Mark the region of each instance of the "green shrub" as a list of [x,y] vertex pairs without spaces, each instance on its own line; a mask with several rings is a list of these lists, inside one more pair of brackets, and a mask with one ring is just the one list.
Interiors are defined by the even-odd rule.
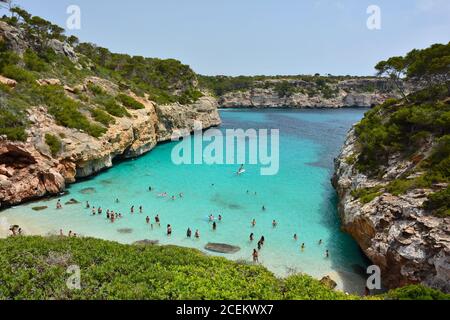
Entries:
[[421,285],[411,285],[406,287],[393,290],[389,292],[386,296],[388,299],[399,300],[450,300],[450,294],[445,294],[437,290],[432,289]]
[[4,67],[3,66],[2,73],[5,77],[13,79],[19,82],[26,82],[30,83],[35,81],[36,79],[33,73],[30,72],[18,66],[14,65],[8,65]]
[[126,109],[118,104],[114,98],[114,97],[105,94],[103,95],[97,96],[94,98],[94,102],[99,105],[103,106],[106,111],[111,115],[118,117],[131,116]]
[[38,72],[42,72],[48,69],[47,64],[35,53],[29,49],[24,53],[24,54],[23,58],[26,66],[29,70]]
[[447,187],[447,188],[441,191],[435,193],[429,196],[429,199],[425,202],[424,206],[426,209],[434,211],[436,215],[444,217],[450,217],[450,187]]
[[115,119],[106,112],[98,108],[95,108],[90,110],[92,117],[93,115],[94,120],[101,123],[107,127],[110,127],[108,126],[115,123]]
[[356,189],[351,192],[351,194],[354,198],[359,200],[361,203],[365,204],[369,203],[377,197],[381,195],[382,194],[381,190],[382,188],[383,187],[379,186],[378,187],[368,188],[364,188]]
[[47,133],[45,136],[45,141],[46,143],[49,147],[52,155],[55,156],[60,152],[62,147],[62,143],[60,139],[57,137],[51,134]]
[[66,127],[82,130],[94,137],[99,137],[107,131],[104,127],[90,123],[88,119],[78,110],[82,107],[82,105],[66,96],[63,88],[59,86],[43,86],[37,89],[44,104],[48,106],[49,113],[53,115],[58,123]]
[[87,87],[89,91],[95,95],[103,95],[107,93],[99,86],[92,83],[88,83]]
[[16,141],[26,141],[27,137],[25,124],[23,120],[24,116],[20,114],[15,114],[8,110],[0,109],[0,135],[6,135],[9,140]]
[[130,109],[138,110],[139,109],[144,109],[145,107],[143,104],[137,101],[133,98],[127,95],[123,94],[120,94],[116,97],[118,101],[119,101],[126,107]]

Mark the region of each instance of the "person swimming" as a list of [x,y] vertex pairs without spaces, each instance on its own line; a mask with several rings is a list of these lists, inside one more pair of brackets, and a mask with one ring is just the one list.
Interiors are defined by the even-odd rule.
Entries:
[[254,263],[258,263],[259,261],[259,254],[257,250],[255,248],[253,251],[252,258],[253,256],[253,261]]
[[115,202],[118,203],[119,203],[119,199],[117,197]]
[[273,228],[277,227],[277,224],[276,220],[273,220],[272,224]]
[[150,185],[148,189],[151,193],[153,190],[152,185],[151,187]]
[[298,238],[297,234],[294,234],[294,240],[297,241],[298,239]]
[[218,218],[219,221],[222,221],[222,215],[219,215]]
[[266,207],[263,205],[262,207],[262,211],[266,211]]

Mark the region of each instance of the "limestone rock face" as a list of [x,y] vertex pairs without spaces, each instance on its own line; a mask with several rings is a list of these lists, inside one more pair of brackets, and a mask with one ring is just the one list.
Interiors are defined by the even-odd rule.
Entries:
[[[50,194],[58,194],[65,189],[66,184],[75,182],[79,178],[87,177],[112,166],[114,158],[130,158],[137,157],[153,149],[159,142],[169,140],[174,130],[192,130],[194,121],[199,120],[205,128],[219,125],[221,121],[218,113],[215,99],[208,97],[203,97],[192,105],[179,105],[157,106],[147,99],[133,96],[146,107],[140,110],[129,110],[131,117],[116,118],[116,123],[111,125],[106,133],[98,139],[91,136],[79,130],[59,126],[48,113],[45,107],[34,107],[29,109],[29,120],[32,126],[27,130],[28,140],[23,143],[10,142],[4,137],[0,139],[0,200],[1,206],[14,205]],[[47,133],[60,137],[62,144],[62,150],[54,158],[45,142],[45,137]]]
[[158,134],[158,141],[167,141],[171,139],[172,134],[176,130],[186,130],[191,133],[194,129],[194,121],[197,121],[201,123],[203,129],[219,125],[221,122],[217,107],[218,107],[217,100],[211,97],[205,96],[192,105],[184,106],[179,104],[165,105],[156,107],[156,111],[159,119],[157,130]]
[[[262,108],[282,108],[286,107],[295,108],[331,108],[354,107],[371,107],[383,103],[386,99],[399,96],[392,87],[387,79],[367,78],[354,79],[344,80],[332,85],[336,93],[330,97],[326,97],[322,94],[318,93],[313,95],[308,95],[308,90],[313,90],[317,91],[320,89],[312,83],[299,80],[289,80],[290,84],[300,89],[289,96],[280,97],[278,93],[272,88],[255,88],[250,90],[229,92],[223,95],[219,98],[219,105],[223,108],[237,108],[241,107]],[[367,88],[372,88],[372,91],[368,90]]]
[[370,260],[381,268],[382,281],[386,287],[391,288],[412,284],[421,283],[450,293],[450,218],[442,218],[431,215],[422,208],[432,190],[418,189],[412,190],[403,195],[396,196],[385,192],[365,205],[351,195],[352,191],[358,188],[365,188],[385,185],[391,180],[399,177],[413,164],[394,158],[389,161],[385,176],[377,180],[372,179],[358,172],[350,160],[359,154],[354,129],[349,134],[346,142],[336,162],[336,172],[333,179],[333,183],[339,195],[339,210],[344,230],[352,235]]

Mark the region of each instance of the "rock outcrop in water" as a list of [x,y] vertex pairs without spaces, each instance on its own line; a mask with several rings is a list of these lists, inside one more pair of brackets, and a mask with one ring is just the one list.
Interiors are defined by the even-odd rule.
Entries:
[[[352,196],[352,191],[363,188],[371,188],[384,185],[408,172],[415,164],[411,161],[406,161],[395,157],[390,160],[385,175],[380,179],[370,178],[356,169],[355,164],[351,162],[359,153],[355,131],[351,130],[340,155],[336,161],[336,171],[333,182],[340,199],[339,207],[343,228],[347,232],[356,240],[369,259],[381,268],[383,282],[389,289],[413,283],[421,283],[450,293],[450,218],[437,217],[424,210],[423,205],[432,191],[425,189],[415,189],[397,196],[384,192],[371,201],[365,204]],[[425,154],[430,151],[422,150]]]

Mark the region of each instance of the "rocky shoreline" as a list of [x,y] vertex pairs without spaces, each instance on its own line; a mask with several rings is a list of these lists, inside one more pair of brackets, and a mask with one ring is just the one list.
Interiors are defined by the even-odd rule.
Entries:
[[[115,124],[110,126],[107,132],[101,137],[97,139],[79,130],[58,126],[43,106],[31,108],[29,112],[29,120],[32,125],[27,131],[29,139],[25,142],[11,142],[4,137],[0,137],[0,196],[1,208],[37,199],[49,195],[56,195],[64,191],[67,184],[74,183],[78,179],[88,177],[113,166],[113,160],[120,158],[132,158],[140,156],[152,150],[158,143],[168,141],[175,130],[185,130],[192,131],[194,127],[194,121],[200,121],[204,128],[220,125],[221,121],[217,108],[217,101],[213,98],[206,96],[201,98],[194,104],[184,106],[178,104],[158,106],[145,98],[134,97],[146,107],[140,110],[130,110],[131,118],[117,118]],[[55,156],[52,155],[48,146],[45,142],[45,136],[48,132],[62,137],[62,151]]]
[[385,169],[386,174],[381,178],[373,179],[359,172],[352,161],[359,153],[355,131],[351,130],[341,153],[335,163],[336,169],[333,183],[339,195],[339,212],[341,217],[343,230],[347,232],[355,239],[369,259],[382,270],[381,278],[384,285],[388,288],[394,288],[419,283],[450,293],[450,218],[441,218],[430,214],[423,209],[423,204],[432,190],[418,189],[409,191],[405,194],[397,196],[384,192],[368,203],[364,204],[352,196],[352,191],[361,188],[370,188],[384,185],[404,174],[412,165],[408,161],[392,158],[389,162],[389,167]]
[[[329,86],[334,90],[334,94],[327,96],[320,93],[320,88],[313,83],[300,80],[282,80],[287,82],[298,91],[281,97],[274,87],[262,88],[254,88],[250,90],[234,91],[226,93],[217,98],[221,108],[334,108],[357,107],[371,107],[382,103],[389,98],[398,98],[400,95],[392,86],[388,79],[380,78],[368,77],[366,78],[360,78],[343,80]],[[307,93],[313,90],[315,94]]]

